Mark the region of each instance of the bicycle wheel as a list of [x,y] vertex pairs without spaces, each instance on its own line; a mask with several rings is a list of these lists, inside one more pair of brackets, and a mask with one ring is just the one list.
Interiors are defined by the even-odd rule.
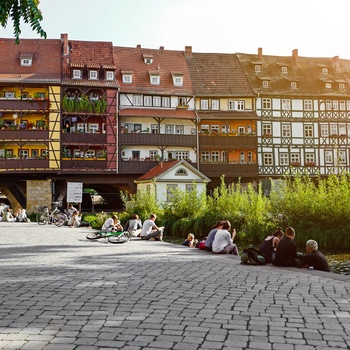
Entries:
[[38,212],[40,213],[37,213],[36,220],[39,225],[44,225],[49,222],[49,218],[47,214],[42,212]]
[[59,227],[63,226],[66,220],[66,215],[62,213],[57,213],[56,215],[55,213],[54,220],[54,224]]
[[129,241],[130,241],[130,237],[128,233],[129,232],[118,232],[118,235],[109,236],[108,239],[109,242],[115,244],[121,243],[125,243]]
[[104,237],[104,235],[99,232],[92,232],[94,233],[89,233],[86,237],[87,239],[92,240],[96,240]]

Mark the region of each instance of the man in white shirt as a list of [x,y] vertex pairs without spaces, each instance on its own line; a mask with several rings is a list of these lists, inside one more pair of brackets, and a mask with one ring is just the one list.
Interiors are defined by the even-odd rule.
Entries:
[[163,235],[164,227],[157,227],[155,223],[156,218],[156,214],[151,214],[149,219],[144,222],[142,228],[141,233],[140,235],[141,239],[148,240],[152,239],[162,241]]

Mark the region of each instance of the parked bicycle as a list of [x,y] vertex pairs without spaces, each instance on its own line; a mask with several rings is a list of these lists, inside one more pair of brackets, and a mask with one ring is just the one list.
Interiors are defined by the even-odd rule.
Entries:
[[59,208],[58,209],[59,203],[57,202],[53,202],[54,209],[50,212],[48,208],[48,206],[44,206],[37,214],[36,216],[36,220],[39,225],[52,224],[54,224],[59,227],[63,226],[69,219],[67,214],[63,212],[61,212]]
[[126,230],[125,232],[119,231],[96,231],[98,232],[93,232],[88,234],[86,237],[89,240],[97,240],[103,238],[107,239],[109,243],[124,243],[131,240],[129,234]]

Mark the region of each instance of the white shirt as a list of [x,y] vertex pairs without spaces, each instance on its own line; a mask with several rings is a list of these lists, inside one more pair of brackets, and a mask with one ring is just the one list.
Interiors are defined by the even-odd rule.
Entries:
[[233,243],[233,241],[231,237],[231,234],[226,230],[218,230],[215,236],[214,241],[212,247],[212,251],[217,253],[222,251],[226,246]]
[[140,236],[142,237],[146,236],[151,232],[153,227],[155,224],[153,220],[147,219],[149,220],[146,220],[143,224],[143,225]]
[[108,218],[104,223],[102,227],[102,230],[107,230],[110,226],[114,226],[114,222],[113,218]]

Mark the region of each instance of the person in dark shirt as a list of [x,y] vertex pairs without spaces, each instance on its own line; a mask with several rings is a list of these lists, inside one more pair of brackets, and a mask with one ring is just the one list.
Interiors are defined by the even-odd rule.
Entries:
[[323,271],[330,272],[330,269],[327,261],[325,257],[322,253],[318,251],[318,245],[316,241],[312,240],[308,240],[306,243],[306,248],[307,254],[298,257],[303,263],[305,268],[306,267],[313,267],[313,269]]
[[262,253],[265,258],[267,263],[272,263],[274,259],[276,250],[278,245],[280,241],[283,236],[283,232],[281,227],[278,227],[278,230],[276,231],[271,235],[267,236],[263,242],[261,244],[258,250]]
[[276,252],[275,258],[272,264],[278,266],[291,267],[299,267],[300,265],[298,259],[297,251],[297,247],[294,241],[295,235],[295,230],[291,227],[287,227],[285,232],[285,236],[281,239],[277,247]]

